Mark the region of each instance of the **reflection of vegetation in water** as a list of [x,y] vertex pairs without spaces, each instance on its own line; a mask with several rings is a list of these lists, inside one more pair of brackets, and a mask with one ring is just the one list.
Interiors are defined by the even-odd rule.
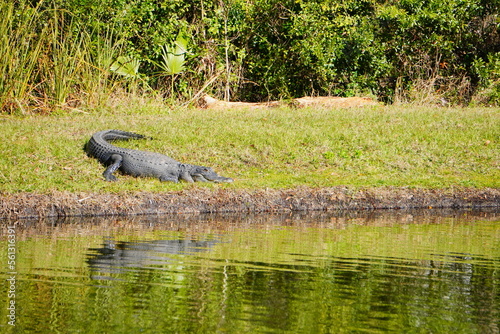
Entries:
[[[421,225],[407,224],[375,226],[357,226],[367,223],[362,219],[344,220],[333,218],[319,224],[288,226],[264,225],[237,227],[222,233],[221,241],[208,252],[191,255],[167,255],[173,260],[142,266],[138,264],[131,270],[109,274],[117,280],[91,280],[91,270],[85,263],[89,249],[100,247],[104,237],[89,235],[53,238],[27,238],[18,242],[19,293],[17,301],[20,308],[17,330],[46,329],[70,332],[85,328],[87,332],[162,332],[168,330],[174,332],[260,332],[272,330],[326,332],[349,332],[361,330],[404,332],[408,331],[472,333],[485,331],[494,324],[499,308],[498,286],[500,230],[497,223],[458,223],[448,219]],[[188,237],[184,232],[135,232],[114,237],[122,241],[170,239]]]

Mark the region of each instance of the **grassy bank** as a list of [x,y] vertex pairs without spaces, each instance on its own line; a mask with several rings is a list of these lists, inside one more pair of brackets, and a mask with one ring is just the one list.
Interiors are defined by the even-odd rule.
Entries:
[[[198,187],[221,188],[289,188],[304,185],[314,187],[345,185],[355,187],[371,187],[384,186],[438,188],[457,187],[500,187],[500,109],[482,108],[377,107],[332,110],[310,109],[299,110],[281,109],[238,111],[211,111],[192,109],[173,110],[143,107],[140,111],[135,110],[101,114],[83,114],[24,117],[0,116],[0,130],[2,134],[0,145],[0,193],[67,191],[74,192],[99,192],[166,191]],[[164,153],[182,162],[211,166],[220,174],[234,178],[236,182],[227,185],[162,183],[155,179],[140,179],[119,175],[119,183],[106,183],[102,178],[103,167],[84,153],[83,146],[93,132],[109,128],[123,129],[151,136],[155,139],[121,142],[120,146]]]

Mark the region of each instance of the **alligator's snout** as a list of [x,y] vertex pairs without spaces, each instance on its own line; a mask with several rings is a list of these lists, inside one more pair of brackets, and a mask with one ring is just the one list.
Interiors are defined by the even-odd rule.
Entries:
[[232,178],[225,177],[219,175],[209,167],[202,167],[195,173],[197,174],[192,176],[198,181],[204,181],[202,180],[209,181],[219,183],[230,183],[234,181]]
[[216,179],[211,180],[212,182],[221,183],[230,183],[234,181],[232,178],[222,177],[224,176],[220,176]]

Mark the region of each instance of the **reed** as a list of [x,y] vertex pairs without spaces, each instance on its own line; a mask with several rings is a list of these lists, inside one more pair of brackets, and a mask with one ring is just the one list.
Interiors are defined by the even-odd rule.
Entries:
[[70,12],[58,8],[54,5],[47,7],[45,1],[39,1],[34,8],[23,2],[19,6],[25,6],[24,11],[16,10],[14,3],[1,0],[0,5],[0,37],[0,112],[24,114],[36,112],[48,113],[58,109],[74,109],[84,105],[88,108],[94,108],[103,105],[112,95],[118,81],[109,80],[112,75],[109,69],[111,64],[121,51],[121,42],[115,37],[116,33],[113,27],[99,29],[86,26]]
[[0,40],[0,110],[11,112],[18,109],[24,114],[32,101],[30,101],[36,86],[33,79],[37,76],[37,64],[43,51],[44,40],[47,33],[45,27],[39,29],[38,25],[39,21],[39,10],[40,2],[36,8],[27,9],[21,16],[14,15],[14,2],[0,1],[0,8]]

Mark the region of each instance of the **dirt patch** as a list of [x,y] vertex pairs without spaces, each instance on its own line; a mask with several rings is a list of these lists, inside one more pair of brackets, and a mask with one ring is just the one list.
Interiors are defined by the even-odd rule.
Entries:
[[397,209],[426,208],[473,208],[500,207],[500,189],[451,189],[439,190],[396,188],[376,188],[364,190],[353,190],[345,187],[317,188],[302,187],[293,189],[236,190],[222,189],[216,190],[197,188],[176,192],[158,193],[108,194],[55,192],[48,194],[25,193],[0,195],[0,218],[10,219],[52,217],[140,215],[187,213],[264,212],[296,212],[348,210]]

